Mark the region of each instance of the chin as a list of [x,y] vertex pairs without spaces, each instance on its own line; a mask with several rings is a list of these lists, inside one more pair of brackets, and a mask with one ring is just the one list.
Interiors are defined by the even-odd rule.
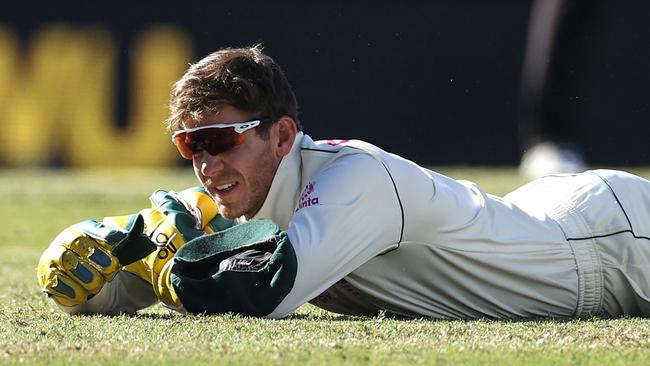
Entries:
[[217,207],[218,205],[219,214],[225,218],[231,220],[236,219],[242,216],[241,210],[232,209],[232,208],[218,204]]
[[219,210],[219,214],[225,218],[228,219],[232,220],[237,218],[240,216],[236,215],[233,215],[231,211],[220,207]]

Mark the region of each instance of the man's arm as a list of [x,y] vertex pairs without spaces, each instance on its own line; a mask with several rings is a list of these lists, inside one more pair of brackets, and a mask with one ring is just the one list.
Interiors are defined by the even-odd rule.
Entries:
[[62,310],[67,313],[72,315],[81,314],[92,314],[115,315],[123,313],[132,313],[158,303],[158,299],[152,288],[151,284],[137,275],[125,270],[120,270],[110,282],[107,282],[97,294],[81,304],[72,306],[63,306],[57,303]]
[[353,155],[332,164],[310,182],[310,205],[299,204],[286,232],[269,220],[253,220],[224,231],[195,239],[180,249],[174,259],[166,264],[160,276],[160,286],[169,290],[171,302],[167,305],[194,313],[205,313],[209,314],[231,312],[254,316],[283,317],[316,296],[373,257],[398,245],[401,236],[402,218],[398,198],[388,170],[382,163],[367,155]]
[[378,255],[397,248],[402,238],[403,218],[399,196],[389,170],[382,162],[371,156],[358,154],[346,157],[332,164],[314,179],[315,187],[311,197],[318,197],[318,204],[304,207],[296,212],[287,230],[287,236],[293,244],[298,260],[298,271],[293,289],[269,316],[274,317],[284,317],[298,307],[314,298],[371,259]]
[[[112,314],[135,311],[158,302],[157,293],[152,286],[162,267],[185,242],[201,235],[230,226],[231,222],[218,215],[215,203],[202,189],[189,189],[178,193],[162,191],[155,192],[150,198],[152,207],[133,215],[108,217],[101,223],[91,220],[71,226],[55,239],[41,257],[38,269],[38,278],[43,292],[53,299],[64,311],[73,314],[79,313]],[[118,245],[126,249],[121,256],[114,249]],[[145,225],[134,226],[139,219]]]

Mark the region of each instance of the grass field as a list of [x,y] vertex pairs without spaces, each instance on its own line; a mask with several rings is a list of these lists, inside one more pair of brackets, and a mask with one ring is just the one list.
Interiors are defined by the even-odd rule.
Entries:
[[[40,254],[54,236],[65,227],[80,220],[134,212],[148,205],[147,196],[156,189],[181,189],[195,184],[190,171],[122,171],[100,172],[0,170],[0,222],[5,223],[0,234],[0,364],[59,365],[115,364],[134,365],[187,365],[202,364],[247,365],[286,365],[357,364],[380,365],[404,364],[475,365],[645,365],[650,364],[650,320],[638,319],[567,321],[463,321],[401,320],[378,317],[346,317],[324,312],[308,305],[302,307],[292,316],[283,320],[254,319],[228,315],[211,317],[178,315],[158,306],[142,311],[137,315],[112,317],[96,316],[71,317],[63,314],[40,295],[35,276],[35,269]],[[489,192],[503,194],[523,182],[512,169],[446,168],[440,170],[456,178],[464,177],[477,182]],[[650,170],[636,170],[640,175],[650,176]]]

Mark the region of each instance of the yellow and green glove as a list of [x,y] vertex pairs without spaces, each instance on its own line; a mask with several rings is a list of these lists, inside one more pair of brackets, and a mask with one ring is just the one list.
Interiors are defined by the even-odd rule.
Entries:
[[[151,284],[156,295],[165,303],[173,303],[174,294],[165,285],[160,283],[160,273],[167,262],[172,258],[176,251],[188,241],[204,234],[222,230],[232,226],[233,222],[218,215],[218,209],[212,198],[202,188],[192,188],[179,192],[156,191],[150,198],[151,207],[133,215],[107,217],[100,223],[90,220],[72,226],[65,230],[57,237],[43,254],[38,267],[38,280],[43,292],[63,306],[72,306],[81,304],[100,291],[105,283],[112,280],[120,269],[133,273]],[[113,250],[119,246],[123,250]]]
[[124,230],[113,228],[93,220],[87,220],[68,227],[56,237],[42,255],[37,270],[38,280],[43,293],[52,298],[58,303],[64,306],[72,306],[81,304],[100,291],[104,283],[113,279],[122,266],[128,265],[137,261],[153,252],[157,247],[143,234],[144,224],[143,216],[133,214],[124,225]]
[[[164,267],[181,247],[187,242],[198,237],[226,229],[233,226],[234,222],[224,218],[218,214],[218,209],[213,199],[201,188],[196,187],[178,192],[157,191],[150,196],[151,208],[139,211],[145,220],[145,235],[150,238],[157,246],[157,250],[141,260],[125,267],[126,271],[132,272],[151,284],[156,296],[164,303],[172,307],[180,305],[171,285],[164,280],[168,277],[161,276]],[[110,217],[103,220],[123,227],[128,220],[128,217]]]

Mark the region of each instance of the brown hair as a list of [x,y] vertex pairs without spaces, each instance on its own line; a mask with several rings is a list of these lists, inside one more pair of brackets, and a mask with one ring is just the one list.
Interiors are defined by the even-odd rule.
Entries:
[[[173,86],[170,101],[170,115],[166,122],[167,128],[172,131],[183,129],[183,122],[191,119],[198,120],[207,115],[217,112],[220,106],[230,105],[244,112],[253,114],[257,117],[268,117],[275,120],[283,116],[289,116],[296,122],[297,128],[302,129],[297,117],[298,111],[297,102],[291,86],[280,67],[271,57],[264,53],[261,44],[250,47],[222,49],[211,54],[189,67],[186,73]],[[262,136],[266,138],[270,124],[263,124],[255,130]]]

